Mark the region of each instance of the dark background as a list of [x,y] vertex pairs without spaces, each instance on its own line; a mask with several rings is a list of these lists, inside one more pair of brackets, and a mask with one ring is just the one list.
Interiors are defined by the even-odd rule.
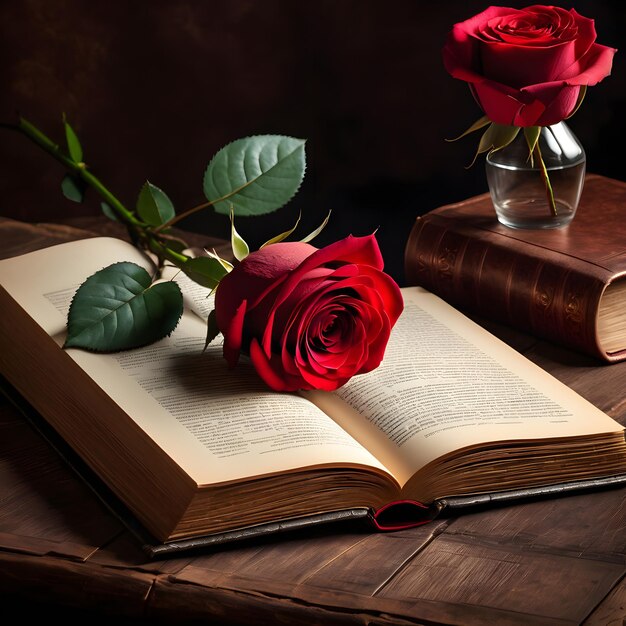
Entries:
[[[334,210],[329,228],[314,242],[319,246],[351,233],[363,236],[376,228],[389,272],[402,283],[402,251],[415,215],[487,190],[482,159],[467,171],[478,135],[450,145],[443,140],[457,135],[481,115],[465,84],[448,76],[441,63],[441,49],[451,25],[485,9],[489,2],[418,2],[414,0],[317,0],[311,3],[294,0],[108,0],[0,0],[0,121],[11,122],[18,111],[59,142],[63,140],[61,116],[64,111],[81,139],[89,166],[121,200],[131,206],[146,178],[169,193],[179,212],[202,202],[202,174],[214,152],[230,141],[251,134],[275,133],[307,138],[307,174],[301,191],[284,209],[263,218],[240,218],[238,228],[254,247],[292,225],[299,210],[303,213],[302,235],[319,224],[329,209]],[[92,192],[81,206],[70,202],[60,194],[61,166],[21,136],[0,129],[0,215],[36,222],[99,213],[99,198]],[[626,163],[622,158],[626,88],[626,48],[616,55],[612,76],[588,91],[585,103],[569,124],[587,150],[588,170],[626,180]],[[577,12],[595,19],[599,43],[620,48],[626,31],[626,13],[623,2],[576,1]],[[228,219],[207,211],[180,224],[187,229],[227,236]],[[502,2],[519,8],[532,2]]]

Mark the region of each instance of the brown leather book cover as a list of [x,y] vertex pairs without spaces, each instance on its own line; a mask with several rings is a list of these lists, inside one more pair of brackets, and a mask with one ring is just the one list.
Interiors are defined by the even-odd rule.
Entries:
[[576,216],[570,226],[555,229],[533,230],[508,228],[497,221],[489,193],[459,203],[441,207],[417,219],[408,239],[405,251],[405,269],[407,284],[423,286],[462,310],[475,313],[608,361],[626,360],[626,345],[609,353],[601,346],[597,325],[599,303],[608,285],[626,279],[626,183],[596,175],[588,175]]

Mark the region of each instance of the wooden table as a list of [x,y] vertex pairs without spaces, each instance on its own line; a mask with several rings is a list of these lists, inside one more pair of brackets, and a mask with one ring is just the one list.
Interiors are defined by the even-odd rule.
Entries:
[[[14,408],[0,398],[0,617],[11,605],[23,617],[33,614],[33,601],[46,611],[97,623],[113,615],[129,624],[142,617],[181,621],[203,619],[209,623],[268,624],[557,624],[622,625],[626,617],[626,489],[614,489],[483,510],[442,519],[416,529],[384,534],[367,534],[348,527],[294,534],[166,560],[149,561],[129,534]],[[608,366],[492,324],[489,328],[620,422],[626,423],[626,363]],[[0,251],[3,256],[84,235],[75,229],[59,226],[33,226],[0,219]]]

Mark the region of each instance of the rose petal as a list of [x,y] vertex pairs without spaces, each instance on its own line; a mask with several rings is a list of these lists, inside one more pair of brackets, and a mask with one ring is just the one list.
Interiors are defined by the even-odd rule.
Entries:
[[382,271],[384,265],[380,251],[374,235],[363,237],[347,237],[315,252],[308,257],[290,274],[288,279],[282,285],[280,294],[275,304],[279,306],[289,295],[294,288],[310,270],[331,263],[351,263],[359,265],[370,266]]
[[492,6],[463,22],[455,24],[449,33],[443,49],[443,59],[446,70],[455,78],[469,82],[480,82],[486,78],[480,70],[481,66],[479,51],[475,34],[480,31],[481,26],[492,18],[506,15],[516,10],[505,7]]
[[603,79],[611,74],[613,58],[617,50],[609,47],[594,43],[589,52],[575,63],[557,78],[563,80],[570,85],[584,85],[591,86],[595,85]]
[[306,383],[305,389],[319,389],[327,391],[333,391],[337,389],[347,382],[352,376],[339,376],[335,373],[328,373],[323,376],[316,375],[309,370],[303,369],[302,374],[303,379]]
[[[307,359],[315,360],[317,373],[322,373],[318,366],[329,368],[351,367],[351,375],[360,371],[371,371],[380,361],[388,340],[390,327],[396,320],[402,305],[401,295],[398,289],[399,303],[390,306],[391,316],[386,314],[384,321],[380,311],[386,312],[384,298],[389,298],[396,290],[384,288],[378,291],[374,287],[380,284],[373,280],[374,276],[365,275],[354,277],[335,283],[325,282],[323,288],[313,293],[307,302],[301,303],[291,319],[287,332],[291,338],[287,343],[296,346],[297,367],[303,367]],[[354,323],[349,327],[350,335],[332,347],[323,349],[321,345],[315,347],[311,337],[315,332],[316,319],[325,312],[329,313],[337,310],[338,304],[343,315],[348,316]],[[306,356],[302,353],[299,341],[304,336],[309,350]],[[355,338],[355,323],[366,329],[362,334]],[[288,358],[283,350],[283,366],[289,370]],[[347,290],[353,290],[360,298],[342,293]],[[373,351],[370,346],[369,342],[373,343]]]
[[223,355],[230,367],[234,367],[237,363],[242,345],[242,340],[244,320],[247,306],[247,301],[243,300],[230,321],[227,328],[221,332],[224,334]]
[[581,15],[576,10],[572,8],[571,13],[575,21],[578,31],[575,41],[576,47],[576,57],[581,58],[585,56],[593,45],[599,45],[594,43],[597,36],[594,20]]
[[276,366],[276,359],[268,359],[256,339],[252,339],[250,346],[250,357],[253,365],[258,374],[269,387],[276,391],[295,391],[299,389],[304,388],[301,384],[300,380],[290,376],[285,375],[281,368]]
[[545,104],[539,100],[532,94],[527,93],[490,81],[484,81],[473,85],[473,92],[480,106],[491,121],[500,124],[519,126],[531,126],[538,125],[537,122],[545,110]]
[[392,325],[396,322],[404,307],[402,293],[396,282],[389,275],[376,273],[366,266],[360,268],[360,275],[369,277],[374,281],[375,287],[375,291],[380,297],[382,308],[387,314]]
[[543,103],[545,108],[541,115],[536,119],[534,123],[525,125],[548,126],[557,123],[570,116],[575,109],[577,103],[580,90],[580,86],[570,86],[558,81],[558,83],[551,84],[546,84],[528,87],[523,90],[525,93],[530,95]]
[[548,47],[521,47],[499,42],[481,45],[481,55],[484,75],[494,82],[499,82],[514,88],[521,88],[528,85],[546,82],[553,80],[573,64],[576,59],[574,42],[570,41]]

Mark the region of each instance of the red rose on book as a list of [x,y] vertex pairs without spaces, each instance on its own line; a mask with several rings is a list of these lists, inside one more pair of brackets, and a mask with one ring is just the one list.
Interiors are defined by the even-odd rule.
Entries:
[[366,237],[349,237],[321,249],[300,242],[272,244],[250,254],[221,281],[216,293],[215,307],[217,324],[224,337],[224,356],[231,366],[236,365],[240,352],[249,353],[252,363],[259,374],[270,387],[278,391],[291,391],[299,389],[336,390],[354,375],[374,370],[381,362],[392,328],[403,308],[402,296],[396,283],[382,271],[384,264],[374,235]]
[[593,20],[579,15],[574,9],[568,10],[553,6],[535,5],[522,9],[492,6],[476,16],[455,25],[449,35],[443,51],[445,67],[452,76],[469,83],[475,97],[489,119],[495,123],[520,127],[547,126],[560,122],[574,112],[585,87],[597,83],[610,74],[615,49],[595,43],[596,33]]

